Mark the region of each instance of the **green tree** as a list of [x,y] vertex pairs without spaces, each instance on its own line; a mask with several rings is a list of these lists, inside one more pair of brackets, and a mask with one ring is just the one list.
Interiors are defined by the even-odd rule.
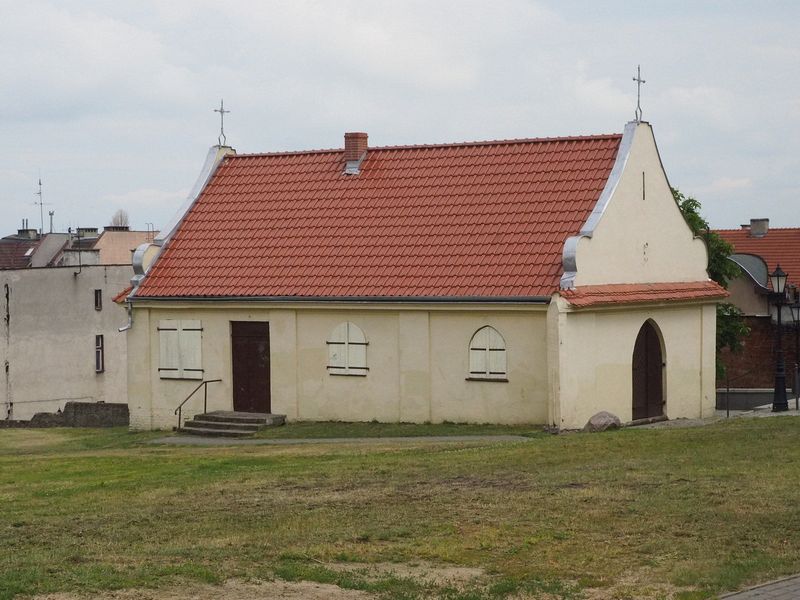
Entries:
[[[708,251],[708,271],[709,277],[727,289],[729,282],[741,274],[740,267],[728,258],[734,251],[733,246],[716,233],[710,230],[709,225],[700,213],[701,205],[695,198],[682,194],[679,190],[672,188],[673,196],[687,223],[695,235],[704,238]],[[720,353],[723,348],[728,348],[733,352],[738,352],[742,347],[742,340],[751,332],[744,321],[742,313],[736,306],[726,302],[722,302],[717,305],[717,322],[716,347],[717,355],[716,366],[718,378],[724,376],[725,368],[720,359]]]

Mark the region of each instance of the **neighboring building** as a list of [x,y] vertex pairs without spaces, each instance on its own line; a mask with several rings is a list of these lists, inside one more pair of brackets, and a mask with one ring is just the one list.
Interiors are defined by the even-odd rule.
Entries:
[[[626,420],[654,417],[704,417],[714,410],[715,304],[726,292],[708,278],[706,244],[694,238],[673,199],[649,123],[632,122],[618,135],[370,148],[365,133],[345,134],[345,149],[236,156],[228,147],[214,147],[182,212],[153,243],[136,250],[134,288],[128,297],[133,326],[128,332],[128,385],[132,427],[167,428],[175,425],[174,409],[203,380],[222,379],[208,388],[209,409],[285,413],[289,419],[362,421],[542,423],[562,428],[580,428],[596,411],[607,410]],[[202,407],[202,397],[187,404],[187,415]]]
[[[776,362],[775,351],[777,312],[769,300],[770,289],[768,275],[779,265],[788,274],[787,287],[800,287],[800,228],[770,228],[768,219],[753,219],[738,230],[717,230],[719,235],[734,246],[734,253],[730,258],[741,267],[742,275],[729,284],[729,301],[740,309],[751,332],[744,341],[742,351],[738,353],[722,352],[721,359],[726,368],[726,375],[718,381],[720,407],[725,403],[724,392],[731,385],[731,405],[736,408],[771,403],[773,394]],[[794,366],[797,361],[792,321],[789,309],[782,310],[783,345],[787,374],[787,386],[792,386]]]
[[3,316],[3,334],[0,343],[0,360],[4,366],[3,383],[0,387],[0,419],[27,420],[37,412],[53,412],[62,408],[68,400],[126,402],[127,374],[125,336],[117,330],[125,323],[125,311],[113,302],[113,297],[128,284],[133,272],[131,266],[132,252],[136,245],[153,238],[153,233],[106,230],[99,235],[97,229],[80,229],[80,234],[52,233],[41,236],[36,230],[23,227],[17,234],[0,239],[0,287]]

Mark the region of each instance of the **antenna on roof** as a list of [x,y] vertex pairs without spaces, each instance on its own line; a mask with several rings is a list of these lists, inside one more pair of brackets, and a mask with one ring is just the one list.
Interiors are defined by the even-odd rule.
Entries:
[[637,76],[633,78],[633,81],[637,82],[637,105],[635,113],[635,119],[637,123],[641,122],[642,115],[642,111],[640,103],[641,89],[642,84],[647,82],[641,78],[640,65],[637,65]]
[[220,135],[218,136],[218,140],[219,146],[226,146],[226,137],[224,131],[224,114],[231,112],[224,109],[224,102],[222,98],[220,104],[220,109],[214,109],[214,112],[220,113]]
[[41,227],[39,232],[42,237],[44,234],[43,205],[51,205],[48,203],[44,203],[42,195],[42,184],[41,177],[39,177],[38,182],[38,191],[34,193],[39,197],[38,201],[34,201],[34,205],[38,205],[40,209],[40,225]]
[[55,211],[48,211],[50,227],[49,230],[50,233],[53,233],[53,217],[55,213]]

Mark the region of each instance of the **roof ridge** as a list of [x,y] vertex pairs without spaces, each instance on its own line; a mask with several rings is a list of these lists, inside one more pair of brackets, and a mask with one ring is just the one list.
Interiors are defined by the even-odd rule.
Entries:
[[[369,151],[382,150],[436,149],[441,148],[465,147],[535,143],[613,140],[622,138],[622,133],[614,133],[610,134],[580,135],[557,137],[525,138],[517,138],[455,142],[445,143],[372,146],[367,147]],[[330,148],[328,149],[318,149],[287,151],[244,153],[229,155],[225,158],[276,156],[343,153],[344,148]]]
[[[800,227],[774,227],[770,226],[768,232],[779,231],[800,231]],[[748,233],[751,231],[749,229],[733,228],[729,229],[723,228],[713,229],[711,230],[713,231],[737,232]],[[757,239],[762,239],[768,236],[753,236]]]

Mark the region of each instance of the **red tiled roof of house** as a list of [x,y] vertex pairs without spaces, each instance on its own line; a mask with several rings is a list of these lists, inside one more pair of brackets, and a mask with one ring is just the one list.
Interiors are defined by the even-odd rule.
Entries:
[[127,297],[133,289],[132,286],[128,286],[123,290],[113,297],[112,300],[114,303],[121,304],[125,301]]
[[611,135],[422,146],[370,148],[357,176],[344,175],[343,150],[232,156],[226,157],[135,294],[140,297],[528,297],[548,295],[558,289],[563,243],[568,236],[577,234],[593,209],[615,162],[622,135]]
[[770,273],[780,264],[782,270],[788,274],[788,282],[795,285],[800,285],[800,228],[771,228],[764,237],[751,236],[749,229],[727,230],[717,230],[718,234],[734,246],[734,252],[741,254],[751,254],[759,256],[766,262]]
[[573,306],[579,308],[595,306],[623,304],[682,301],[720,299],[728,295],[727,291],[714,281],[705,281],[701,282],[674,282],[643,284],[615,284],[584,286],[579,286],[573,289],[560,291],[561,295]]

